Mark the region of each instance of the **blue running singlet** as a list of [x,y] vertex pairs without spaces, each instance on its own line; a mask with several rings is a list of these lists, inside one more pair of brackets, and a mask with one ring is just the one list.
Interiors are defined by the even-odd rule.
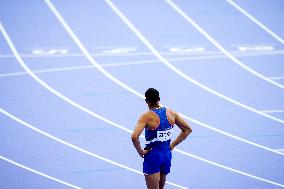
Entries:
[[160,123],[158,127],[152,130],[146,128],[145,131],[146,147],[152,148],[152,150],[147,153],[144,157],[143,168],[143,173],[146,174],[153,174],[159,172],[163,174],[168,174],[170,171],[172,155],[171,153],[170,146],[172,129],[173,127],[169,122],[166,115],[166,109],[167,108],[163,107],[162,108],[151,110],[156,114],[157,114],[160,120]]

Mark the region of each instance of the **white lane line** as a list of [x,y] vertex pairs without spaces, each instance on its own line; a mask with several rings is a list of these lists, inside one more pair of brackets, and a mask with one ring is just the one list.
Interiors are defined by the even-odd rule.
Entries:
[[109,0],[105,0],[107,3],[111,8],[122,20],[129,28],[153,53],[158,59],[173,71],[177,74],[181,76],[183,78],[205,90],[227,101],[243,108],[267,118],[278,122],[284,124],[284,120],[281,119],[259,111],[254,108],[244,104],[240,102],[214,90],[205,85],[200,83],[187,75],[173,65],[166,59],[161,55],[159,53],[154,47],[130,21],[114,4],[113,2]]
[[[61,98],[62,100],[67,102],[77,108],[107,123],[123,130],[127,132],[132,133],[133,131],[122,126],[114,122],[96,114],[93,112],[80,105],[63,95],[48,85],[34,74],[26,65],[19,55],[2,24],[0,22],[0,30],[19,63],[30,75],[32,78],[49,91],[55,95]],[[259,177],[255,176],[251,174],[228,167],[214,162],[197,156],[181,150],[177,149],[174,150],[185,155],[199,160],[218,167],[237,173],[242,175],[262,181],[268,183],[275,185],[284,187],[284,185]],[[251,144],[256,146],[267,150],[278,154],[282,155],[284,155],[280,153],[268,148],[257,144],[251,143]],[[245,142],[245,141],[249,142],[246,140],[238,138],[240,137],[235,137],[231,136],[232,137]],[[205,127],[209,127],[204,123],[198,122],[200,124]],[[218,131],[218,129],[212,128],[212,130]],[[190,119],[190,120],[195,121],[197,120]],[[140,96],[144,96],[141,93]],[[229,136],[231,135],[229,134],[225,134]],[[218,132],[222,132],[224,131],[220,131]]]
[[[86,150],[75,145],[65,141],[50,134],[41,130],[22,120],[6,111],[1,108],[0,107],[0,112],[14,120],[24,126],[51,139],[56,141],[69,147],[73,149],[78,151],[96,158],[111,164],[122,168],[135,173],[142,175],[144,175],[143,173],[137,170],[124,165],[111,160],[103,157],[92,152]],[[188,188],[174,183],[172,182],[167,181],[167,185],[168,184],[179,188],[186,189]]]
[[205,48],[203,47],[172,47],[168,50],[171,52],[178,52],[185,53],[200,52],[205,52]]
[[242,68],[246,70],[257,77],[275,86],[281,88],[279,89],[284,89],[284,85],[282,85],[270,79],[259,73],[253,69],[249,67],[240,61],[236,58],[223,47],[211,36],[200,26],[191,18],[180,8],[174,3],[170,0],[165,0],[168,4],[170,6],[188,22],[194,27],[204,36],[216,47],[227,56],[231,60]]
[[56,48],[52,48],[54,49],[47,49],[49,50],[41,49],[36,49],[32,50],[32,54],[40,56],[41,55],[45,55],[49,56],[47,55],[63,54],[67,54],[69,53],[68,49]]
[[136,50],[136,48],[130,48],[124,47],[126,48],[117,48],[105,50],[104,49],[102,53],[105,54],[118,54],[116,55],[123,54],[128,54],[132,52],[135,52]]
[[280,36],[275,33],[270,29],[258,20],[253,16],[250,14],[235,2],[232,0],[228,0],[226,1],[230,4],[243,14],[252,21],[268,33],[275,39],[281,43],[283,45],[284,45],[284,41]]
[[236,48],[240,49],[238,50],[244,52],[250,51],[261,52],[269,51],[273,52],[274,51],[274,47],[270,45],[240,45]]
[[284,153],[284,149],[276,149],[276,151],[281,152],[279,153]]
[[[205,51],[201,53],[199,52],[189,52],[185,51],[169,52],[162,52],[158,52],[162,55],[175,57],[178,56],[191,56],[187,58],[192,58],[195,60],[201,59],[228,58],[222,52],[218,51]],[[282,55],[284,54],[284,50],[276,50],[272,51],[230,51],[230,53],[234,55],[236,57],[244,57],[257,56]],[[62,58],[71,57],[82,57],[85,55],[82,53],[70,53],[62,54],[64,53],[58,54],[37,54],[37,55],[29,53],[20,53],[20,56],[24,58],[52,58],[59,57],[57,58],[64,57]],[[153,56],[153,52],[135,52],[133,53],[123,53],[119,54],[111,53],[90,53],[91,56],[96,57],[118,57],[125,56],[129,57],[132,56]],[[0,58],[14,58],[14,54],[0,54]]]
[[284,112],[284,110],[261,110],[261,112],[268,113],[280,113]]
[[[74,34],[72,30],[68,25],[60,14],[53,5],[50,0],[45,0],[45,1],[51,10],[59,20],[64,28],[65,28],[67,32],[74,41],[85,55],[86,57],[90,62],[92,64],[103,74],[112,81],[128,91],[133,94],[143,99],[144,101],[145,96],[141,94],[135,90],[114,77],[101,67],[101,65],[97,63],[95,59],[91,56],[87,50],[83,45],[76,35]],[[242,138],[223,131],[219,129],[213,127],[200,121],[196,120],[185,115],[181,114],[184,118],[203,127],[204,127],[213,131],[242,142],[255,146],[279,155],[284,155],[282,154],[277,152],[272,149],[269,148],[255,143]],[[88,113],[92,113],[92,112],[84,108],[84,109],[79,105],[75,105],[80,109]],[[24,62],[22,61],[20,56],[18,55],[16,50],[14,50],[15,54],[16,55],[18,60],[20,60],[24,65]],[[34,75],[32,71],[29,72]],[[12,47],[14,48],[12,43],[11,42]]]
[[[28,167],[22,164],[16,162],[1,155],[0,154],[0,159],[1,159],[12,164],[16,166],[24,169],[31,172],[41,176],[57,182],[70,187],[73,188],[77,189],[81,189],[81,187],[76,186],[72,184],[66,182],[56,178],[48,175],[44,173],[38,171]],[[0,110],[2,113],[2,109],[0,109]]]
[[270,79],[275,80],[283,80],[284,78],[284,77],[279,77],[281,76],[277,77],[269,77]]

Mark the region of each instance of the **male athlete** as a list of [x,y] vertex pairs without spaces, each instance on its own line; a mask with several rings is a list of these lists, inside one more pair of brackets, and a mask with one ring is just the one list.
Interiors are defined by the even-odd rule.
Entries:
[[[134,146],[141,157],[144,158],[143,167],[143,172],[145,176],[146,184],[148,189],[163,189],[166,181],[166,175],[170,172],[171,162],[172,156],[171,151],[189,135],[192,131],[190,127],[181,117],[178,113],[168,108],[162,107],[158,104],[160,100],[159,93],[155,88],[149,88],[145,93],[145,100],[150,110],[141,115],[139,119],[136,127],[132,134],[131,138]],[[172,129],[174,125],[175,123],[181,130],[181,132],[176,139],[171,143],[171,139]],[[146,146],[143,151],[140,144],[139,136],[145,128],[145,132]]]

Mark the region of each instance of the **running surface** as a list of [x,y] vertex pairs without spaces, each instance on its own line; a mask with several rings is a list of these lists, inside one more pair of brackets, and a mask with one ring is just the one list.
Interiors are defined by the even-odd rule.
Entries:
[[[1,93],[0,104],[1,111],[0,118],[0,153],[1,157],[0,164],[1,173],[0,188],[145,188],[144,178],[141,174],[142,162],[131,143],[130,136],[140,114],[146,110],[146,105],[142,97],[146,89],[153,86],[160,91],[162,104],[171,107],[187,117],[193,129],[192,135],[173,152],[172,170],[168,177],[167,188],[193,188],[224,189],[255,188],[260,189],[283,188],[284,162],[284,90],[279,86],[284,85],[284,49],[281,41],[284,37],[283,14],[284,2],[280,0],[271,2],[238,0],[234,1],[145,1],[51,1],[21,2],[0,1],[0,8],[0,89]],[[220,46],[238,62],[264,77],[259,77],[238,64],[221,51]],[[202,28],[203,32],[185,18],[173,7],[176,7]],[[180,131],[175,128],[175,136]]]

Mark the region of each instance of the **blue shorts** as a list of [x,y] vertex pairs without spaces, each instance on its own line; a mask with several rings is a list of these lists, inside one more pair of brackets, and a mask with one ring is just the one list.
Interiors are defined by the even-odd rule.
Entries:
[[162,150],[153,148],[152,150],[147,153],[144,157],[143,168],[143,173],[149,175],[147,174],[152,174],[160,172],[161,173],[166,175],[171,172],[170,171],[171,164],[172,154],[170,150]]

